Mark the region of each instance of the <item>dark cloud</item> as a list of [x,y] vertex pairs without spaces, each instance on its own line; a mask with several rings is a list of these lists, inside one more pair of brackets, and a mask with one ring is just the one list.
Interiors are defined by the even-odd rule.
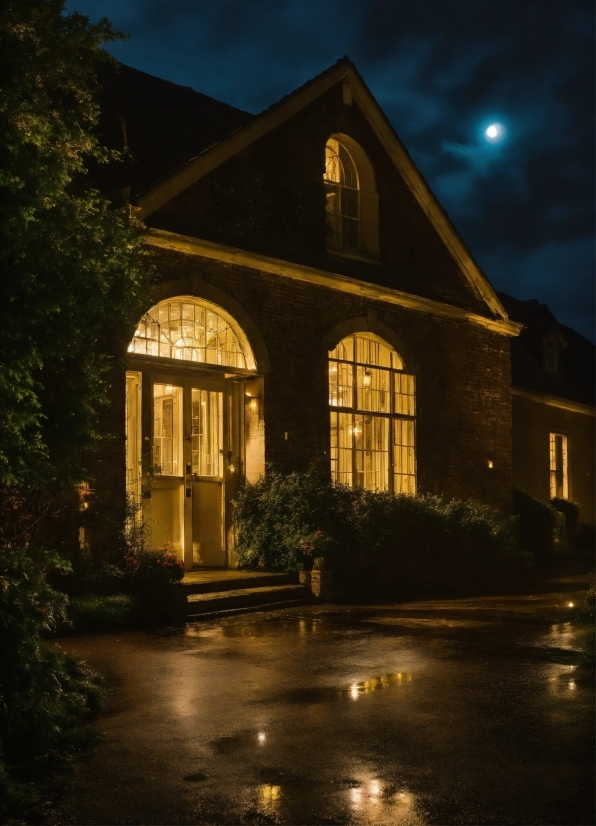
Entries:
[[[549,304],[560,320],[594,338],[593,270],[594,266],[593,163],[594,127],[594,14],[591,0],[362,0],[117,0],[69,0],[69,6],[95,18],[106,15],[132,39],[115,45],[111,51],[124,62],[256,113],[311,78],[347,52],[352,59],[494,286],[523,298],[534,297]],[[494,119],[506,125],[508,138],[499,145],[488,145],[481,130]]]

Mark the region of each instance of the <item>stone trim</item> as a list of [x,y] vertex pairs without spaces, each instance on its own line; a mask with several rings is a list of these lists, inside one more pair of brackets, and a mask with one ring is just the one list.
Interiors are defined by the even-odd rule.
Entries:
[[596,410],[593,406],[587,405],[540,392],[512,386],[512,395],[524,398],[533,402],[562,409],[569,411],[586,415],[596,418]]
[[145,236],[145,243],[156,247],[217,260],[224,263],[242,266],[312,284],[358,295],[364,298],[385,302],[416,311],[478,325],[496,333],[509,336],[517,336],[524,325],[505,319],[491,319],[461,308],[406,293],[401,291],[303,265],[191,237],[156,229],[149,229]]

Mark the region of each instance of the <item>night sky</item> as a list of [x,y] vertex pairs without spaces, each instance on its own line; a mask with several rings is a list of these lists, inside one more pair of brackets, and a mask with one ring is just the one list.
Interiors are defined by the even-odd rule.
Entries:
[[[524,299],[535,297],[548,304],[559,320],[594,340],[594,13],[592,0],[298,0],[71,0],[66,7],[86,14],[93,20],[105,15],[131,39],[111,46],[109,51],[126,64],[212,96],[256,114],[345,55],[349,55],[494,287]],[[491,143],[483,131],[493,122],[504,126],[504,138]]]

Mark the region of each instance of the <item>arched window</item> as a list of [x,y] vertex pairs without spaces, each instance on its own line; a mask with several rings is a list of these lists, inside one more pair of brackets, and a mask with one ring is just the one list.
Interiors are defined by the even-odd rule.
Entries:
[[326,190],[328,222],[330,234],[329,239],[329,246],[333,248],[358,251],[360,247],[360,221],[359,182],[356,167],[347,149],[336,139],[330,138],[325,147],[326,159],[324,181]]
[[404,372],[403,362],[395,350],[374,334],[360,333],[344,338],[329,354],[329,402],[331,409],[331,468],[334,481],[371,490],[401,493],[416,493],[415,432],[415,377]]
[[151,308],[140,321],[128,349],[131,353],[246,369],[255,369],[254,357],[246,339],[241,330],[220,308],[207,302],[186,296],[163,301]]

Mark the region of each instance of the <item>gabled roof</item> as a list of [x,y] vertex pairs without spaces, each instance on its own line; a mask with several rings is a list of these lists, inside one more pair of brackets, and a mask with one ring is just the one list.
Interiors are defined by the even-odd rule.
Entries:
[[[512,340],[512,379],[514,386],[593,406],[595,399],[595,345],[570,327],[560,324],[547,306],[539,303],[536,299],[520,300],[503,293],[498,294],[511,319],[524,325],[519,337]],[[544,350],[545,343],[548,339],[558,341],[560,347],[559,368],[556,372],[546,369]]]
[[[346,94],[360,109],[417,202],[456,262],[476,296],[484,302],[494,317],[506,319],[507,315],[494,290],[480,269],[445,211],[441,206],[351,61],[345,56],[335,64],[257,116],[252,116],[188,89],[168,83],[137,72],[136,80],[145,84],[144,96],[126,102],[138,111],[149,111],[154,121],[145,125],[146,136],[135,135],[135,140],[145,140],[151,161],[147,170],[139,171],[131,190],[131,206],[137,217],[144,219],[201,178],[293,116],[337,84],[342,82]],[[175,112],[178,107],[187,108],[181,136],[175,138],[175,147],[166,146],[174,137],[174,126],[182,117]],[[152,174],[154,178],[153,187],[146,188]],[[119,93],[117,88],[111,92],[117,101]],[[158,112],[163,101],[166,114]],[[153,98],[153,91],[149,92],[150,84],[159,98]],[[137,71],[122,67],[127,74]],[[132,148],[132,134],[128,140]]]
[[101,116],[100,127],[104,139],[110,147],[128,150],[129,156],[123,169],[119,170],[122,185],[130,186],[130,197],[133,203],[142,195],[167,180],[190,161],[252,120],[254,116],[208,96],[121,64],[109,64],[101,69],[99,76]]

